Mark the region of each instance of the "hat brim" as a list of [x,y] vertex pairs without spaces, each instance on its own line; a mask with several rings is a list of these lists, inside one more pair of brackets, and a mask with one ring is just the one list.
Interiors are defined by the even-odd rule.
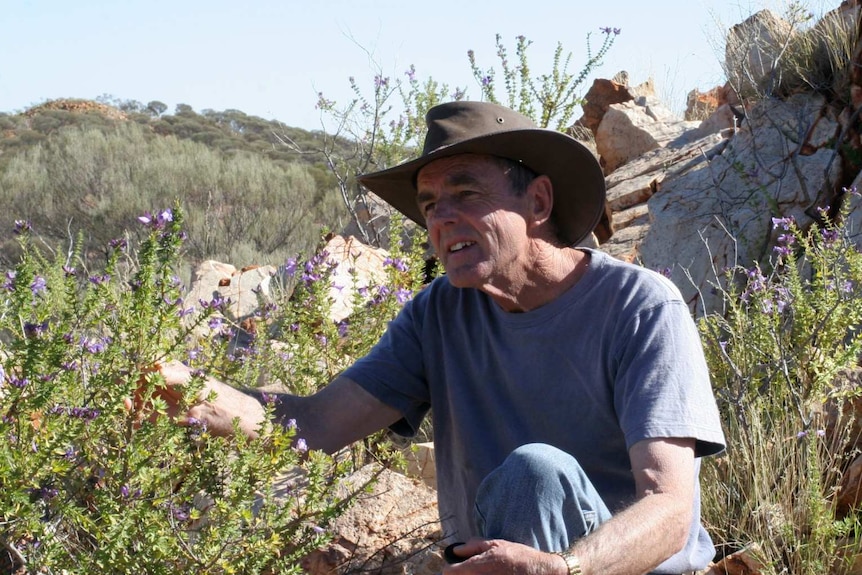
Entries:
[[599,222],[604,211],[605,195],[605,180],[600,165],[590,150],[571,137],[559,131],[539,128],[530,128],[488,134],[437,149],[418,158],[388,169],[363,175],[358,178],[361,183],[407,217],[423,227],[425,222],[416,202],[415,180],[419,169],[435,160],[460,154],[487,154],[521,162],[537,174],[549,176],[554,192],[553,216],[560,235],[568,245],[577,245],[588,236]]

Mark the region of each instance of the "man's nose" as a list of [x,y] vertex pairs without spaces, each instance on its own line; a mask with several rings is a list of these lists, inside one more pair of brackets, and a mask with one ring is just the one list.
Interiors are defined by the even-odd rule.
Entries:
[[442,225],[454,222],[457,215],[457,211],[451,201],[445,199],[441,199],[436,202],[433,210],[426,218],[426,223],[429,228],[433,225]]

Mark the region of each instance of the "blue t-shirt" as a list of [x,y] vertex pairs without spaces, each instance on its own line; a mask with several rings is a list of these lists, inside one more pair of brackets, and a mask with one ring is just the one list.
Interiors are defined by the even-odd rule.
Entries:
[[[439,509],[445,533],[461,540],[477,534],[471,514],[478,484],[516,448],[527,443],[547,443],[575,456],[613,514],[634,502],[636,490],[627,449],[640,440],[659,437],[696,438],[696,457],[718,453],[724,449],[724,440],[697,329],[676,287],[661,275],[590,249],[588,270],[577,284],[552,302],[526,313],[507,313],[480,290],[454,288],[445,276],[438,278],[406,305],[371,352],[343,373],[404,416],[392,429],[407,436],[415,432],[432,406]],[[699,520],[699,489],[696,495],[694,519],[687,548],[663,564],[661,571],[677,572],[704,567],[715,551]]]

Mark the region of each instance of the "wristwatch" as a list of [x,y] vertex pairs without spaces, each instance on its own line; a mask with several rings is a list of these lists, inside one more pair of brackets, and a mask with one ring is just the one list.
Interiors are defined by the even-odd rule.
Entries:
[[569,550],[564,550],[564,551],[554,553],[564,559],[568,570],[568,575],[582,575],[582,571],[579,558]]

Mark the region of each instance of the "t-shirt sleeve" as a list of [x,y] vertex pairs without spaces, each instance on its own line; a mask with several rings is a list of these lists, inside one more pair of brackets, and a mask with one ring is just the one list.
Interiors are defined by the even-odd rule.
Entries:
[[400,411],[403,417],[389,428],[403,437],[415,435],[423,419],[430,409],[430,397],[425,372],[422,338],[422,315],[425,299],[421,293],[407,304],[391,323],[382,337],[369,353],[344,371],[343,375],[351,379],[382,402]]
[[614,404],[629,449],[635,443],[644,439],[666,437],[696,439],[695,456],[700,457],[717,454],[724,450],[725,442],[704,356],[699,335],[686,305],[681,301],[672,300],[656,304],[633,315],[621,331],[614,356],[616,375],[614,382]]

